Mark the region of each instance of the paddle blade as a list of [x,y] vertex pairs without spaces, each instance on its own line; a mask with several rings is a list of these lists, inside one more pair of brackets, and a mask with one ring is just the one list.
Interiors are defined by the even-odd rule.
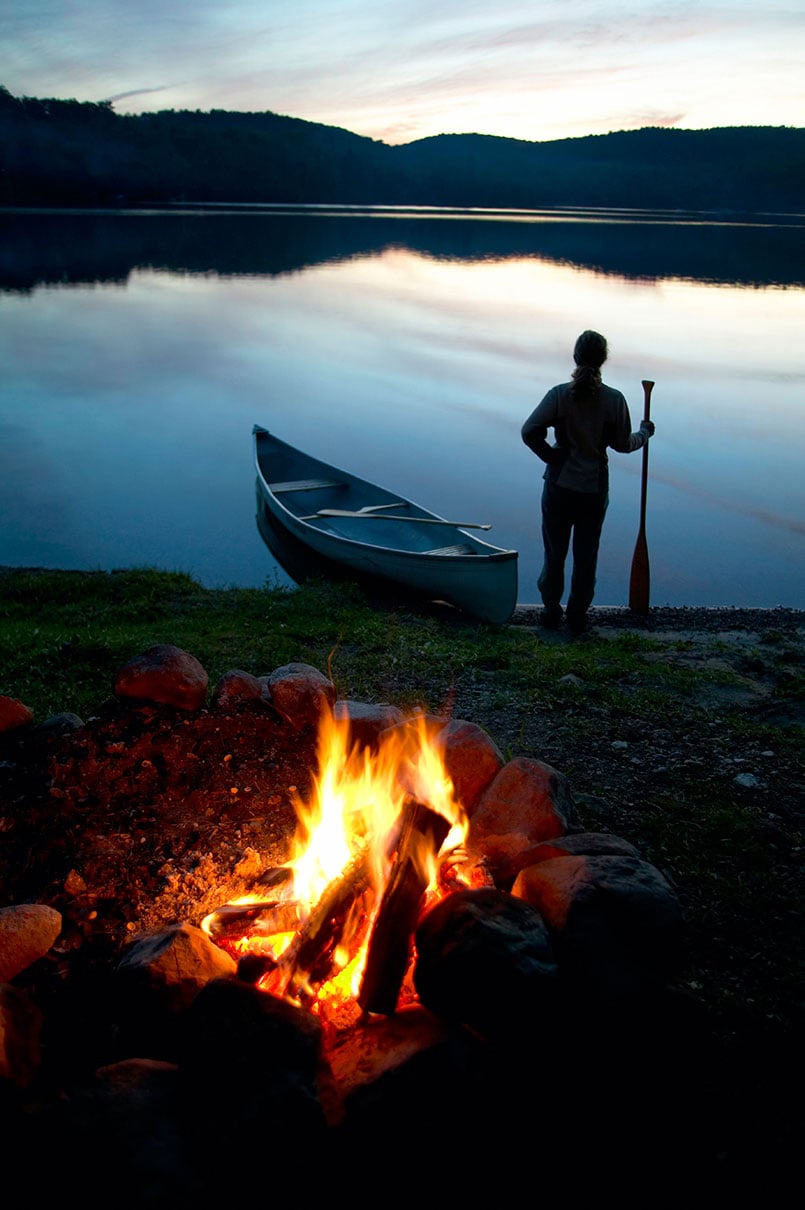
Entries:
[[648,614],[649,610],[650,584],[650,572],[648,548],[644,531],[640,530],[633,555],[631,570],[629,594],[629,606],[632,611],[641,614]]

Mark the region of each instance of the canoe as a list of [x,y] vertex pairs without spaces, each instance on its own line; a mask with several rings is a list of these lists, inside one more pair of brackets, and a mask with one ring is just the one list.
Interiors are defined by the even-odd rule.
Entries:
[[448,520],[395,493],[323,461],[283,441],[257,423],[253,427],[253,446],[257,493],[275,527],[326,562],[365,577],[399,586],[421,598],[450,604],[477,620],[499,625],[509,621],[516,605],[518,582],[518,552],[494,546],[472,531],[492,528],[488,524]]

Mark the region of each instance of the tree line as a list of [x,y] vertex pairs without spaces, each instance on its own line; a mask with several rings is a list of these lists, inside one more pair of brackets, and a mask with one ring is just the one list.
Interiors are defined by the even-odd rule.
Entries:
[[0,206],[112,207],[188,203],[398,205],[523,208],[572,207],[800,212],[805,194],[805,130],[792,127],[729,127],[698,131],[649,127],[638,130],[542,142],[476,134],[439,135],[396,147],[337,128],[274,113],[169,110],[137,115],[118,115],[110,103],[15,97],[0,85]]

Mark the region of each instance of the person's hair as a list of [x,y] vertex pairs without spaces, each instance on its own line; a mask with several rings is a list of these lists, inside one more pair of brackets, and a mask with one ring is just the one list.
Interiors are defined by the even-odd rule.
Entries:
[[599,332],[586,330],[580,334],[575,343],[573,355],[576,368],[572,374],[573,394],[578,398],[595,396],[601,383],[601,367],[607,359],[608,351],[607,341]]

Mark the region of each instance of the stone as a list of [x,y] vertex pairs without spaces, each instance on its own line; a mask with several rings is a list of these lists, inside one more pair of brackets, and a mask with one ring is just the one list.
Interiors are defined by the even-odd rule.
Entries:
[[0,694],[0,733],[13,730],[32,723],[34,716],[32,711],[18,699]]
[[403,723],[405,717],[401,709],[391,705],[364,703],[348,699],[340,699],[335,702],[333,714],[337,722],[349,721],[349,743],[373,750],[377,750],[379,738],[382,732]]
[[60,712],[49,717],[36,728],[38,734],[47,738],[70,734],[84,727],[84,721],[76,714],[72,712]]
[[211,695],[211,706],[224,711],[234,711],[242,706],[257,703],[268,704],[271,697],[266,678],[259,678],[241,669],[234,669],[225,673],[216,684]]
[[505,759],[499,747],[481,727],[465,720],[451,719],[441,732],[440,738],[444,744],[444,758],[446,770],[453,783],[455,797],[470,818],[478,805],[481,796],[505,764]]
[[329,1124],[320,1093],[320,1078],[329,1090],[331,1074],[323,1056],[323,1028],[317,1016],[240,980],[220,978],[209,983],[195,999],[185,1021],[179,1056],[181,1095],[191,1117],[201,1149],[208,1146],[207,1133],[211,1123],[215,1123],[215,1144],[226,1155],[260,1155],[267,1140],[282,1153],[282,1144],[304,1140],[310,1148]]
[[6,1080],[18,1088],[24,1089],[31,1085],[41,1065],[41,1037],[44,1018],[40,1009],[25,991],[0,982],[0,1080]]
[[266,677],[272,706],[294,729],[301,730],[308,726],[318,727],[323,712],[333,709],[336,699],[336,689],[332,682],[313,666],[298,661],[278,667]]
[[675,972],[680,956],[684,920],[679,898],[667,879],[652,864],[634,857],[614,855],[571,855],[549,859],[521,870],[512,886],[512,894],[532,905],[544,918],[550,930],[561,978],[603,1001],[621,1000],[667,980]]
[[200,928],[185,923],[168,927],[136,938],[126,948],[117,964],[118,973],[146,983],[153,995],[160,995],[178,1009],[187,1008],[201,988],[213,978],[235,973],[236,965],[232,958],[212,942]]
[[118,697],[132,698],[172,706],[185,711],[196,711],[204,705],[208,687],[208,674],[195,657],[179,648],[169,644],[153,645],[119,669],[113,681],[113,692]]
[[61,914],[51,907],[41,904],[19,904],[0,909],[0,983],[9,982],[35,962],[46,955],[61,933],[63,923]]
[[[177,1107],[178,1071],[176,1064],[134,1056],[98,1067],[92,1079],[82,1083],[63,1104],[61,1127],[63,1151],[58,1166],[63,1189],[80,1189],[82,1205],[93,1208],[109,1204],[111,1190],[116,1207],[173,1207],[204,1206],[209,1168],[190,1162]],[[94,1140],[92,1163],[86,1163],[86,1139]]]
[[618,836],[601,832],[579,832],[566,835],[543,843],[529,850],[527,855],[528,865],[534,864],[557,857],[574,855],[591,856],[611,855],[641,858],[639,850],[629,842]]
[[429,910],[417,927],[415,938],[416,961],[413,984],[422,1003],[445,1020],[466,1025],[484,1036],[498,1037],[513,1029],[537,1030],[540,1018],[550,1018],[556,1006],[556,965],[548,930],[542,916],[525,901],[497,889],[486,889],[454,891]]
[[203,987],[214,979],[235,975],[237,968],[235,961],[223,950],[214,944],[201,929],[194,925],[182,923],[141,935],[128,945],[114,968],[121,1014],[121,1033],[131,1054],[145,1054],[161,1060],[174,1061],[183,1016]]
[[471,817],[466,846],[470,853],[483,857],[497,885],[507,890],[518,870],[529,863],[529,854],[539,844],[565,835],[570,828],[577,825],[577,815],[567,778],[549,765],[531,758],[519,757],[507,762],[484,791]]

